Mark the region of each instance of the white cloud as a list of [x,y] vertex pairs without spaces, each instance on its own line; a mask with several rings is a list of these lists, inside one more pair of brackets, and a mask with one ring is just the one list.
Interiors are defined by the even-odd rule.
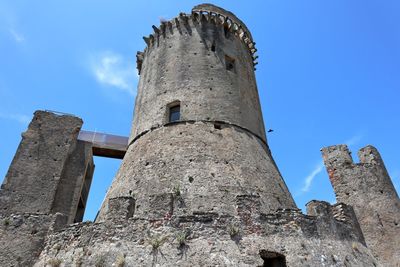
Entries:
[[16,114],[10,114],[0,113],[0,119],[12,120],[22,124],[28,125],[31,120],[31,117],[27,116],[28,115]]
[[24,42],[25,40],[25,36],[22,34],[16,31],[15,29],[11,28],[10,27],[9,32],[15,41],[15,42],[20,43]]
[[311,172],[304,180],[304,184],[301,190],[300,194],[308,192],[310,189],[313,181],[318,174],[323,170],[324,166],[323,161],[319,162]]
[[137,71],[133,59],[125,59],[120,55],[116,53],[108,51],[109,52],[104,52],[92,57],[90,66],[92,74],[96,77],[97,82],[105,86],[115,88],[130,94],[131,95],[135,95],[135,91],[137,76],[138,78]]

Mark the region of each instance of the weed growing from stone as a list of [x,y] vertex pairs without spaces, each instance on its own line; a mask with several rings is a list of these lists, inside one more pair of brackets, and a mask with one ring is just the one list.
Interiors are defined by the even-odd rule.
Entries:
[[174,194],[178,199],[181,198],[181,192],[180,185],[175,185],[173,189],[173,192]]
[[120,267],[124,267],[125,265],[125,259],[124,255],[120,254],[117,257],[113,266]]
[[152,247],[153,251],[157,251],[162,245],[165,242],[166,238],[167,237],[161,237],[155,236],[150,239],[150,243]]
[[233,225],[229,225],[228,230],[230,237],[233,238],[239,235],[240,230],[239,229],[239,228]]
[[49,265],[52,267],[59,267],[61,265],[62,261],[60,259],[56,258],[52,258],[48,260],[47,263]]
[[182,247],[186,245],[187,241],[188,234],[187,231],[181,231],[176,234],[176,239],[179,246],[180,247]]

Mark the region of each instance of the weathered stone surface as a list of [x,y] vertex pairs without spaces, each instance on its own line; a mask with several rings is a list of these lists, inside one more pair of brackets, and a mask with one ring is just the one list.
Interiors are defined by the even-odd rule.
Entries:
[[[165,214],[159,214],[155,216],[165,216],[173,210],[169,208],[171,201],[170,197],[160,198],[160,194],[173,194],[181,204],[172,211],[176,214],[191,214],[195,212],[214,212],[222,214],[233,215],[237,214],[237,206],[241,196],[258,197],[258,209],[263,212],[270,212],[280,208],[297,208],[285,184],[270,155],[266,144],[252,134],[238,127],[226,124],[206,122],[199,122],[181,122],[152,130],[135,141],[129,148],[118,173],[108,193],[106,198],[135,195],[136,201],[136,214],[140,214],[144,217],[149,216],[162,210]],[[106,200],[99,216],[100,221],[107,209]],[[155,205],[156,200],[161,203]]]
[[[147,130],[167,123],[168,104],[179,100],[181,104],[181,120],[202,120],[223,121],[235,124],[248,129],[266,141],[264,127],[253,66],[253,59],[248,47],[240,37],[231,30],[225,33],[224,25],[188,15],[177,16],[178,25],[173,19],[170,30],[166,31],[165,36],[155,33],[154,42],[139,56],[144,57],[140,70],[141,75],[139,83],[132,128],[131,139]],[[230,72],[226,68],[226,56],[234,60],[234,69]],[[222,15],[228,16],[232,13],[221,10]]]
[[326,147],[322,149],[324,159],[330,179],[336,195],[337,201],[353,206],[356,215],[368,246],[374,252],[375,256],[381,259],[386,266],[397,266],[400,262],[400,200],[389,176],[379,153],[374,147],[370,146],[361,149],[358,154],[361,163],[354,164],[347,146],[343,145]]
[[37,111],[26,132],[22,134],[22,139],[0,191],[0,266],[31,266],[39,255],[43,247],[43,240],[51,226],[58,228],[62,225],[74,222],[79,211],[83,216],[83,210],[77,206],[82,201],[83,189],[90,187],[93,165],[91,145],[77,140],[77,136],[83,121],[77,117],[66,115],[59,115],[49,112]]
[[126,220],[130,218],[134,215],[135,205],[135,201],[133,197],[118,197],[116,198],[112,198],[108,201],[108,205],[107,220],[110,221],[115,221]]
[[[51,260],[59,259],[64,266],[224,266],[262,266],[264,262],[260,254],[264,251],[276,252],[285,256],[287,266],[380,266],[365,246],[353,238],[350,222],[344,221],[338,221],[331,216],[327,218],[328,224],[323,225],[319,217],[303,215],[297,211],[283,210],[265,215],[253,213],[244,224],[241,217],[223,216],[216,214],[204,214],[185,216],[177,216],[149,221],[135,216],[129,220],[121,221],[117,224],[111,222],[75,224],[60,231],[55,231],[48,235],[45,248],[35,266],[42,266]],[[122,261],[125,265],[116,265]]]
[[81,119],[71,116],[60,116],[49,112],[37,111],[26,132],[22,134],[22,140],[15,156],[8,171],[0,192],[0,203],[1,213],[8,214],[19,212],[24,213],[50,213],[53,205],[57,189],[65,171],[64,167],[69,158],[71,151],[75,148],[77,141],[76,139],[82,123]]
[[51,215],[45,214],[18,214],[14,215],[4,216],[0,215],[0,266],[4,267],[25,266],[32,266],[40,254],[44,246],[44,239],[51,227],[54,230],[58,230],[61,225],[66,225],[66,217],[60,214]]
[[[51,213],[62,213],[68,215],[68,223],[81,222],[84,214],[84,210],[91,184],[94,170],[94,164],[93,159],[92,146],[90,143],[81,141],[78,140],[66,163],[65,164],[62,176],[59,183],[52,208]],[[79,207],[80,201],[82,206]]]
[[0,214],[27,213],[39,213],[46,214],[59,212],[68,216],[68,222],[73,223],[79,211],[83,217],[83,209],[77,207],[83,196],[83,205],[85,205],[87,195],[89,191],[94,167],[91,144],[77,140],[78,133],[83,123],[81,119],[70,115],[61,115],[44,111],[36,111],[34,117],[27,130],[22,136],[22,140],[9,169],[0,191]]

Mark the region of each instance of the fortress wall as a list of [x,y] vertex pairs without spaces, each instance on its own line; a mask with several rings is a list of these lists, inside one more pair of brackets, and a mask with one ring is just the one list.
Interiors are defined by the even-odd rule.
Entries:
[[[51,232],[46,239],[46,245],[35,266],[42,266],[49,261],[58,259],[65,265],[95,266],[100,263],[104,266],[117,266],[122,263],[127,266],[262,266],[268,261],[267,256],[280,255],[286,264],[277,266],[303,267],[308,266],[381,266],[374,258],[369,251],[359,240],[353,230],[351,221],[335,219],[333,215],[304,215],[296,210],[280,210],[273,213],[263,214],[254,209],[249,209],[243,203],[239,206],[246,208],[237,216],[226,216],[208,212],[191,215],[179,215],[149,220],[135,216],[129,218],[120,213],[101,223],[84,223],[71,225],[61,230]],[[131,213],[129,206],[129,198],[113,199],[113,206],[120,202],[118,209],[121,213],[121,207],[126,207],[126,212]],[[324,205],[318,202],[313,205]]]

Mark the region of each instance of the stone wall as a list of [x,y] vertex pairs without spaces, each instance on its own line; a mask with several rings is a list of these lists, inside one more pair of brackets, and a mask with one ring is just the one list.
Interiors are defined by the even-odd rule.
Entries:
[[62,225],[82,219],[78,215],[83,215],[81,201],[85,205],[86,199],[82,199],[88,192],[94,168],[92,156],[92,149],[91,144],[76,140],[83,121],[75,116],[57,114],[43,111],[36,111],[34,117],[27,130],[23,135],[20,144],[0,190],[0,266],[32,266],[43,248],[44,239],[49,230],[54,230]]
[[49,215],[47,214],[32,213],[30,214],[26,213],[24,214],[13,214],[8,216],[0,215],[0,266],[4,267],[31,266],[35,263],[41,252],[44,246],[44,240],[50,228],[53,231],[58,230],[61,225],[65,225],[66,221],[66,217],[60,214]]
[[[345,209],[338,209],[321,202],[313,202],[309,210],[337,210],[327,214],[317,211],[310,215],[305,215],[296,210],[280,210],[274,213],[264,214],[259,212],[252,200],[244,200],[238,205],[239,213],[237,217],[207,212],[190,215],[175,215],[151,220],[132,213],[131,202],[127,197],[113,200],[112,206],[117,207],[118,213],[108,217],[107,221],[99,223],[85,223],[71,225],[64,229],[50,233],[46,240],[46,246],[35,266],[42,266],[49,262],[56,261],[66,266],[262,266],[267,260],[268,255],[281,255],[288,266],[292,267],[301,266],[380,266],[362,242],[353,227],[353,223],[351,217]],[[339,213],[341,220],[336,219]]]
[[374,252],[375,256],[379,258],[388,266],[396,266],[400,261],[400,240],[399,236],[400,230],[400,200],[389,176],[379,153],[374,147],[370,146],[361,149],[358,154],[361,163],[354,163],[346,145],[339,145],[323,148],[322,152],[329,176],[330,180],[335,192],[337,201],[353,206],[356,215],[368,246]]
[[82,124],[82,120],[76,117],[70,116],[62,116],[50,112],[36,111],[27,131],[22,134],[22,139],[14,158],[7,173],[0,192],[0,209],[2,214],[21,213],[50,213],[55,199],[58,186],[65,172],[65,166],[77,144],[77,136]]
[[68,215],[68,223],[80,222],[82,220],[86,203],[90,188],[94,170],[93,154],[91,143],[85,142],[78,140],[74,149],[71,153],[65,165],[62,176],[59,183],[52,208],[51,213],[62,213]]

